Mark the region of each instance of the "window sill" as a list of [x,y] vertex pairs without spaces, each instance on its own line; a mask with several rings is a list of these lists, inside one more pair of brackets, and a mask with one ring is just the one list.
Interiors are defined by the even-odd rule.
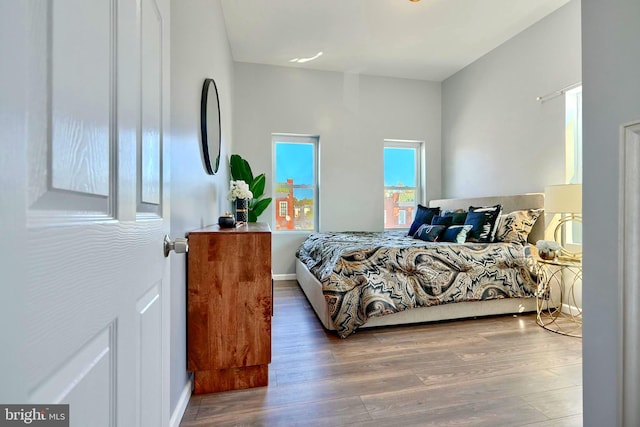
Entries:
[[272,233],[274,235],[309,235],[318,231],[314,230],[273,230]]

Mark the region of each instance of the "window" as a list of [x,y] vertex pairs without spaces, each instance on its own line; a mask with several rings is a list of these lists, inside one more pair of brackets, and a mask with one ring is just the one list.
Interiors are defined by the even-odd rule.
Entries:
[[567,91],[565,95],[565,130],[566,152],[566,182],[570,184],[578,184],[582,183],[582,85],[577,88]]
[[398,141],[386,140],[384,144],[384,229],[406,228],[413,222],[413,218],[417,208],[417,204],[421,202],[424,172],[422,167],[423,163],[423,156],[422,143],[414,141]]
[[403,225],[403,226],[407,224],[406,219],[407,215],[407,211],[405,210],[399,210],[398,215],[398,225]]
[[[582,85],[565,92],[565,116],[566,178],[566,182],[570,184],[582,184]],[[565,239],[565,243],[572,245],[580,245],[582,242],[582,222],[574,222],[567,223]],[[579,248],[569,248],[569,250],[579,251]]]
[[286,201],[280,201],[279,204],[279,216],[282,217],[286,217],[286,216],[288,212],[287,206],[288,208],[288,202]]
[[274,134],[272,135],[274,163],[274,197],[276,201],[277,210],[274,216],[274,229],[279,231],[296,230],[317,230],[318,199],[317,176],[317,155],[318,137]]

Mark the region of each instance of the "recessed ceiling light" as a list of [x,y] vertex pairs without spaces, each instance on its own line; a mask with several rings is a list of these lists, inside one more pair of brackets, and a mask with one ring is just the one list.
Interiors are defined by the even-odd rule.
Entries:
[[295,58],[288,61],[290,62],[301,63],[305,63],[316,59],[322,55],[323,55],[323,51],[319,52],[315,55],[311,57],[305,58]]

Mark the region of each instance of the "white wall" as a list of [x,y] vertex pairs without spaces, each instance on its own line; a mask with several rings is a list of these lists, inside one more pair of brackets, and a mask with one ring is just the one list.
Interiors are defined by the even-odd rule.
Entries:
[[[621,359],[619,317],[622,309],[620,301],[621,279],[618,269],[618,177],[619,131],[622,124],[640,120],[640,87],[638,75],[640,68],[640,51],[637,44],[640,39],[640,3],[636,0],[613,0],[605,2],[597,0],[583,0],[582,10],[583,58],[584,175],[583,196],[584,228],[584,323],[583,327],[584,425],[590,427],[622,425],[618,415],[620,397],[619,363]],[[637,403],[639,396],[631,396]]]
[[[272,157],[271,134],[275,132],[320,135],[320,231],[369,230],[381,230],[383,226],[383,140],[388,139],[420,140],[426,143],[428,160],[427,169],[428,192],[425,200],[440,197],[441,178],[440,163],[440,84],[424,81],[366,76],[243,63],[235,63],[234,150],[247,159],[255,173],[267,172],[266,194],[272,194]],[[290,274],[294,272],[296,249],[307,234],[279,232],[273,235],[273,270],[275,274]],[[272,222],[274,203],[258,220]]]
[[[171,8],[171,237],[180,237],[190,230],[215,223],[220,213],[229,209],[226,194],[228,183],[228,158],[231,150],[232,122],[233,64],[227,38],[220,1],[196,0],[182,1],[172,0]],[[186,368],[186,257],[171,255],[171,406],[172,415],[188,382]],[[201,162],[199,129],[200,125],[200,99],[203,81],[207,77],[215,79],[219,91],[221,115],[222,143],[222,157],[220,169],[215,176],[206,175]]]
[[534,99],[538,96],[548,94],[581,80],[580,1],[574,0],[446,80],[442,84],[442,107],[443,197],[465,197],[512,194],[543,191],[545,185],[564,183],[564,96],[541,103]]

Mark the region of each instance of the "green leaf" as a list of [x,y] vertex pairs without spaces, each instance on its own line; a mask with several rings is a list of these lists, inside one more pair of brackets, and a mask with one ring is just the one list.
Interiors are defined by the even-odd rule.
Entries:
[[232,154],[230,158],[230,169],[231,175],[233,180],[241,180],[244,176],[242,172],[243,165],[242,158],[238,155]]
[[233,154],[230,159],[230,170],[232,179],[237,181],[240,180],[244,181],[248,184],[253,197],[249,202],[248,222],[256,222],[258,218],[268,206],[272,200],[271,198],[261,199],[265,189],[266,179],[264,173],[259,175],[254,178],[251,168],[248,162],[239,155]]
[[243,159],[244,165],[246,172],[246,176],[247,180],[245,182],[250,185],[251,181],[252,183],[254,179],[253,174],[251,168],[249,164],[246,160]]
[[233,180],[244,180],[249,186],[253,180],[253,175],[250,167],[247,161],[237,154],[232,154],[230,160],[230,169]]
[[258,199],[263,195],[265,187],[266,180],[265,178],[265,174],[263,173],[254,178],[253,182],[250,185],[250,189],[253,195],[253,199]]
[[258,200],[250,211],[249,214],[253,213],[255,215],[256,219],[261,215],[268,206],[272,200],[272,198],[263,198],[265,199]]

